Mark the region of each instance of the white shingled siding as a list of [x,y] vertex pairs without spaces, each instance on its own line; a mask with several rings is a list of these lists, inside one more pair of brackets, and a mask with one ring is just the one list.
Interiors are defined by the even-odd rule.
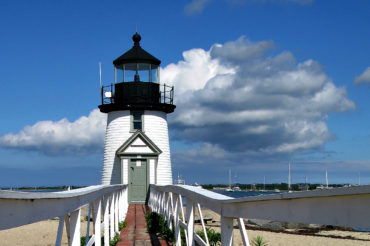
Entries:
[[131,136],[130,129],[130,111],[114,111],[108,113],[106,133],[105,135],[104,156],[103,163],[102,180],[102,184],[115,184],[120,183],[121,179],[120,170],[120,161],[116,154],[117,149]]
[[163,152],[158,156],[157,171],[156,173],[157,177],[157,184],[163,185],[172,184],[172,174],[170,154],[168,127],[166,113],[158,111],[145,111],[144,120],[144,127],[145,133],[159,148]]
[[[104,155],[102,178],[102,184],[114,184],[123,182],[127,183],[128,179],[127,174],[127,162],[121,162],[116,155],[117,150],[132,134],[130,131],[130,111],[116,111],[108,113],[107,125],[105,138]],[[158,157],[157,169],[155,173],[157,177],[157,184],[172,184],[172,175],[169,143],[167,119],[166,118],[166,113],[157,111],[145,111],[144,114],[144,127],[143,125],[144,132],[151,140],[155,144],[160,148],[162,152]],[[146,148],[140,147],[134,147],[143,150],[142,154],[150,152]],[[152,170],[149,170],[150,176],[154,175],[153,174]],[[122,165],[124,170],[120,170]],[[153,165],[149,165],[150,169]]]

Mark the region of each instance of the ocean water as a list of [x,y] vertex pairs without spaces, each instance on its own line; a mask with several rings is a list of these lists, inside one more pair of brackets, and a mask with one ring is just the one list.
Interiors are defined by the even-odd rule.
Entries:
[[[253,196],[257,196],[269,194],[275,194],[280,193],[282,192],[268,191],[235,191],[231,192],[224,190],[210,190],[213,192],[217,193],[234,198],[248,197]],[[186,206],[186,197],[182,196],[183,206]]]
[[246,197],[253,196],[257,196],[269,194],[275,194],[280,193],[282,192],[268,191],[235,191],[231,192],[224,190],[212,190],[212,191],[223,195],[228,196],[235,198]]

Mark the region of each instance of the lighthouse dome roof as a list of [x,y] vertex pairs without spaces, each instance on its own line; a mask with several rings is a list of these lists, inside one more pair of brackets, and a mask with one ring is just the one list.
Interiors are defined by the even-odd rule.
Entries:
[[113,61],[113,65],[117,66],[129,63],[144,63],[156,65],[160,65],[161,61],[140,47],[141,36],[136,32],[133,36],[132,39],[134,42],[134,46],[129,50]]

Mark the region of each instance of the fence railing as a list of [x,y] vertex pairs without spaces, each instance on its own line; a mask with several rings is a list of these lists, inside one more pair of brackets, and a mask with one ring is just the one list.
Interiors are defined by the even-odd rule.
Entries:
[[[174,227],[175,234],[176,246],[181,246],[180,228],[185,229],[186,245],[195,245],[195,241],[200,245],[209,245],[208,238],[203,239],[194,232],[194,211],[198,209],[204,235],[206,235],[206,231],[201,210],[201,207],[208,208],[219,214],[221,218],[221,240],[222,245],[233,245],[233,223],[235,218],[238,222],[244,246],[245,245],[250,246],[243,218],[262,219],[280,221],[342,226],[349,227],[370,228],[370,186],[365,186],[298,192],[276,194],[239,198],[232,198],[196,187],[184,185],[171,185],[165,186],[151,185],[148,204],[154,212],[160,213],[168,223],[169,228]],[[182,197],[186,197],[186,212],[184,213]]]
[[[91,245],[100,246],[102,232],[104,232],[104,245],[109,245],[109,240],[113,238],[118,231],[118,223],[125,220],[128,206],[127,191],[127,185],[98,185],[74,190],[58,192],[28,192],[0,191],[0,230],[8,229],[48,219],[59,218],[59,225],[55,245],[61,245],[63,229],[65,223],[69,245],[74,246],[80,246],[81,228],[80,218],[82,207],[89,206],[89,211],[87,227],[86,245]],[[94,225],[94,234],[89,238],[89,229],[91,216],[92,216]]]
[[[173,105],[174,101],[173,102],[174,94],[174,86],[167,84],[158,84],[158,91],[155,93],[158,93],[158,97],[155,97],[156,101],[154,102],[158,103],[169,104]],[[101,98],[101,105],[115,103],[115,85],[113,84],[109,84],[111,85],[101,86],[100,90]],[[152,99],[154,95],[145,95],[140,94],[136,95],[130,95],[131,100],[132,99],[136,97],[141,99],[144,100]],[[128,84],[133,84],[136,82],[125,82]],[[141,87],[139,90],[143,90]]]

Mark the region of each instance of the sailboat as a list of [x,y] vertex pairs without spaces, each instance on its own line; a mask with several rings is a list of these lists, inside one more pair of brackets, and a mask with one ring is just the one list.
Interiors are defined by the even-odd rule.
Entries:
[[326,168],[325,174],[326,186],[321,185],[316,187],[316,189],[331,189],[334,187],[330,187],[328,181],[328,173]]
[[231,169],[229,169],[229,185],[227,189],[226,187],[226,191],[231,192],[233,192],[233,189],[231,187]]
[[180,174],[178,172],[177,182],[176,183],[180,185],[185,185],[185,180],[181,178]]

